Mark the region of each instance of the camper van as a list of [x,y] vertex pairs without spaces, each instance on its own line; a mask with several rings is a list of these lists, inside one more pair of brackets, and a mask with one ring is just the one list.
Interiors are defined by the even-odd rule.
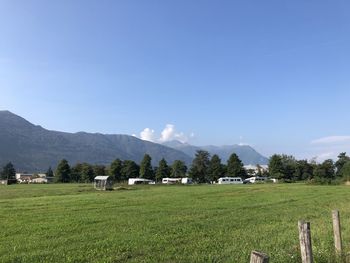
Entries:
[[244,180],[244,183],[263,183],[267,181],[267,177],[261,177],[255,176],[257,177],[251,177]]
[[181,183],[184,184],[192,184],[193,182],[192,178],[186,177],[185,177],[181,179]]
[[145,184],[155,184],[155,181],[141,178],[129,178],[128,181],[128,185],[132,185]]
[[179,184],[181,183],[181,179],[183,178],[163,178],[162,180],[162,184]]
[[242,178],[238,177],[223,177],[218,179],[218,184],[243,184]]

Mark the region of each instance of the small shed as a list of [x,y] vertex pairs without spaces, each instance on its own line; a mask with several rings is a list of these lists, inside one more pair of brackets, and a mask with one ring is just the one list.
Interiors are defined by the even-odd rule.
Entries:
[[113,180],[109,177],[111,176],[96,176],[94,179],[94,188],[97,190],[113,190]]

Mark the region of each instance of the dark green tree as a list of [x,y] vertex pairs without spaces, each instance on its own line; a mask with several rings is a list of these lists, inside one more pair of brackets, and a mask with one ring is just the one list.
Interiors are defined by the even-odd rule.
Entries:
[[150,179],[154,179],[154,174],[153,169],[151,163],[152,159],[150,155],[146,154],[145,153],[143,160],[141,161],[140,168],[140,178]]
[[321,164],[317,165],[315,169],[314,170],[314,177],[321,179],[325,179],[329,181],[335,179],[335,166],[333,160],[329,159],[327,160],[326,160]]
[[95,176],[102,176],[106,175],[106,167],[103,165],[93,165],[92,168],[93,168],[93,172]]
[[47,171],[46,173],[46,177],[54,177],[54,174],[52,169],[51,166],[50,166]]
[[350,181],[350,162],[346,162],[342,167],[341,171],[340,172],[340,173],[344,179],[344,180],[349,181]]
[[293,179],[298,181],[303,180],[307,180],[312,179],[313,175],[313,165],[307,162],[309,161],[306,160],[297,160],[296,163],[294,172]]
[[140,168],[139,167],[134,161],[130,160],[125,160],[123,163],[122,169],[121,170],[122,180],[127,180],[130,178],[135,178],[139,177],[139,172]]
[[216,154],[214,154],[211,159],[209,165],[209,177],[210,181],[217,181],[219,178],[224,176],[225,174],[223,165],[222,165],[220,157]]
[[6,180],[15,180],[16,178],[16,171],[12,163],[10,162],[6,164],[3,168],[1,174],[1,179]]
[[349,158],[346,154],[346,152],[343,152],[338,155],[338,159],[335,163],[336,172],[337,176],[342,176],[342,169],[345,164],[350,161],[350,156]]
[[82,178],[82,171],[83,165],[80,163],[78,163],[71,168],[71,172],[70,181],[73,182],[80,182],[82,181],[81,176]]
[[87,163],[83,163],[81,169],[81,181],[87,183],[88,183],[93,181],[95,176],[94,171],[92,165],[91,165]]
[[194,181],[198,182],[199,183],[206,183],[210,182],[209,173],[209,169],[210,159],[209,161],[210,156],[209,152],[202,150],[198,150],[195,155],[195,157],[192,162],[192,165],[189,172],[190,177],[192,177]]
[[245,171],[244,166],[242,162],[239,158],[237,154],[233,153],[229,158],[227,162],[227,175],[229,176],[236,177],[240,177],[244,180],[247,176],[246,169]]
[[175,160],[172,165],[170,171],[170,176],[171,178],[175,178],[186,177],[187,167],[183,161],[179,160]]
[[165,159],[163,158],[159,161],[159,165],[156,170],[155,176],[157,181],[161,181],[162,179],[163,178],[170,177],[170,168],[167,163]]
[[67,160],[63,159],[64,160],[61,160],[57,167],[55,174],[55,181],[61,183],[66,183],[70,182],[70,181],[71,170],[69,164]]
[[120,182],[122,180],[122,176],[121,171],[123,166],[123,162],[119,159],[115,159],[110,165],[109,174],[115,181]]
[[269,173],[271,177],[278,179],[284,179],[284,168],[282,160],[282,156],[277,154],[275,154],[271,156],[269,160]]
[[288,181],[296,180],[295,179],[294,177],[297,164],[297,162],[294,156],[290,155],[282,155],[283,171],[284,178],[282,178]]

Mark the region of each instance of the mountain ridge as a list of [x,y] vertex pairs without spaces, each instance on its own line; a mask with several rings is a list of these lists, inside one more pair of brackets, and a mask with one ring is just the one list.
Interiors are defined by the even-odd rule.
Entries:
[[58,163],[61,159],[67,159],[72,166],[79,162],[87,162],[93,164],[102,164],[107,165],[117,158],[124,160],[133,160],[139,164],[146,152],[152,157],[152,164],[156,166],[163,157],[170,164],[176,159],[184,161],[189,167],[197,150],[205,150],[212,154],[218,154],[224,162],[228,159],[230,155],[234,152],[240,157],[244,164],[266,164],[268,159],[257,152],[251,146],[242,146],[236,145],[226,146],[195,146],[177,141],[171,141],[161,144],[151,142],[142,140],[133,136],[122,134],[114,134],[92,133],[81,131],[73,133],[44,129],[42,126],[33,124],[24,118],[9,111],[0,111],[0,167],[10,161],[13,163],[18,171],[35,172],[43,172],[47,170],[49,166],[55,168]]
[[35,125],[20,116],[7,111],[0,111],[0,166],[10,161],[14,164],[17,170],[31,172],[46,171],[49,166],[55,167],[61,159],[67,159],[73,165],[79,162],[87,162],[93,164],[110,164],[114,159],[119,158],[123,160],[129,159],[139,163],[146,152],[152,157],[153,164],[158,164],[159,160],[164,158],[170,163],[177,159],[184,161],[188,165],[193,159],[182,152],[172,148],[139,139],[130,135],[118,134],[110,134],[79,132],[75,133],[47,130],[39,125]]
[[216,154],[221,158],[223,162],[227,161],[232,153],[236,153],[245,165],[250,165],[248,164],[254,165],[258,164],[263,165],[268,163],[268,159],[259,153],[252,147],[248,145],[240,145],[238,144],[230,145],[214,146],[216,145],[197,146],[191,145],[187,143],[183,143],[179,141],[173,140],[162,144],[181,151],[190,156],[194,159],[195,153],[199,150],[203,150],[208,151],[211,155]]

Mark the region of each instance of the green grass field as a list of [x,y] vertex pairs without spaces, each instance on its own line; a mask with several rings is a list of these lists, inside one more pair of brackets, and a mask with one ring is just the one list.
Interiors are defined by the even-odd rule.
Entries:
[[341,211],[342,229],[345,251],[350,251],[350,186],[313,186],[300,184],[236,185],[168,186],[149,186],[133,187],[128,190],[118,190],[107,192],[94,191],[90,185],[66,184],[52,184],[50,185],[22,185],[0,186],[0,262],[249,262],[250,252],[254,249],[266,252],[270,257],[270,262],[300,262],[297,221],[302,218],[311,221],[312,237],[315,262],[337,262],[334,256],[331,215],[331,210],[336,208]]

